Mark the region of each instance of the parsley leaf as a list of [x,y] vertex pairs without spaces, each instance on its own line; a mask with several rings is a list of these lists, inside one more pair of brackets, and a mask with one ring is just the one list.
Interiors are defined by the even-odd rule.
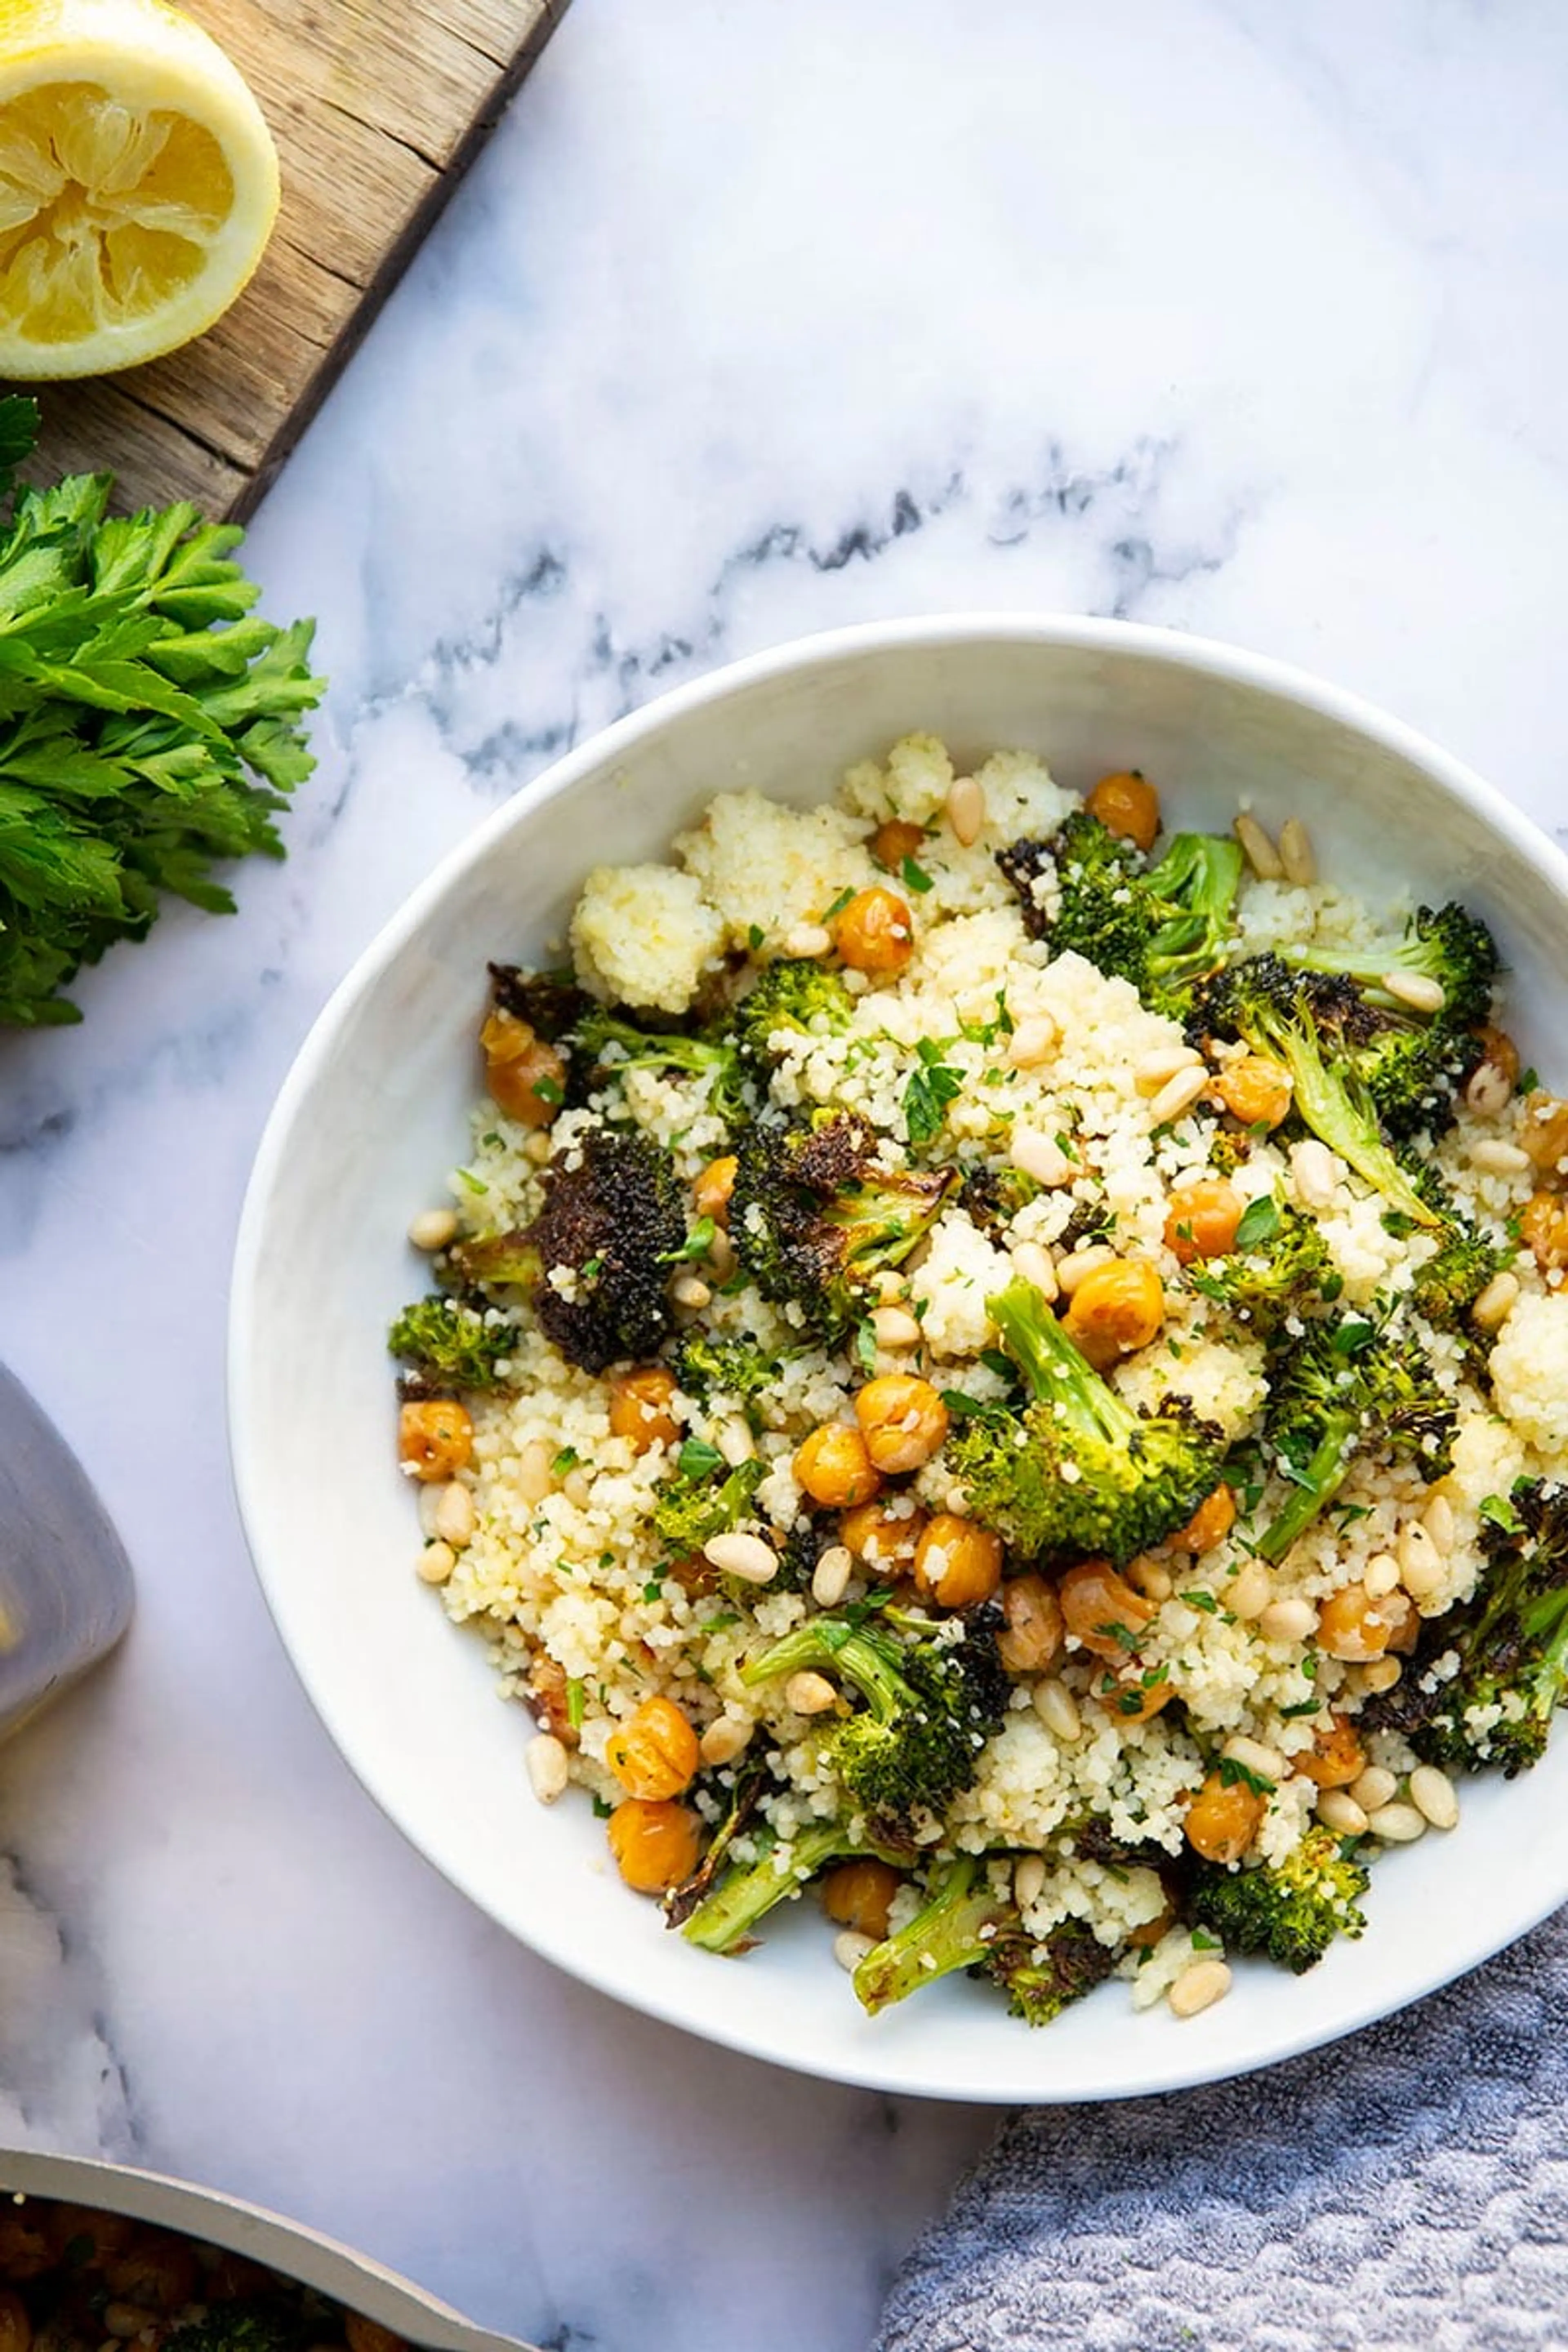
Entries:
[[929,1039],[921,1039],[917,1045],[918,1065],[907,1083],[902,1101],[910,1141],[913,1146],[930,1141],[942,1128],[947,1107],[962,1091],[962,1073],[941,1060],[941,1047]]
[[1277,1234],[1280,1221],[1278,1205],[1270,1194],[1263,1194],[1253,1199],[1243,1212],[1236,1231],[1234,1247],[1238,1250],[1247,1250]]

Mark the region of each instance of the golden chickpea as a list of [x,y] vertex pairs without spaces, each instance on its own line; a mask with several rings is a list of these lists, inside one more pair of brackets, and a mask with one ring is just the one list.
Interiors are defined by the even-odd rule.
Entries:
[[498,1007],[489,1014],[480,1031],[480,1044],[485,1056],[487,1088],[505,1114],[531,1129],[546,1128],[555,1119],[563,1103],[566,1066],[560,1054],[515,1015]]
[[878,885],[857,893],[829,926],[838,953],[846,966],[879,978],[893,977],[903,971],[913,954],[913,923],[910,907],[903,898]]
[[545,1728],[570,1748],[579,1746],[579,1732],[573,1722],[569,1682],[563,1667],[545,1651],[537,1654],[529,1669],[528,1683],[531,1710]]
[[796,1450],[793,1466],[797,1482],[813,1501],[827,1507],[844,1508],[868,1502],[879,1492],[882,1482],[860,1430],[843,1423],[827,1423],[812,1432]]
[[1496,1024],[1488,1022],[1476,1033],[1480,1062],[1490,1066],[1500,1073],[1510,1089],[1516,1086],[1521,1074],[1521,1057],[1517,1047],[1510,1034]]
[[1367,1758],[1353,1723],[1342,1714],[1334,1713],[1328,1727],[1315,1731],[1313,1748],[1291,1758],[1295,1771],[1311,1780],[1321,1790],[1346,1787],[1355,1780],[1365,1768]]
[[1416,1614],[1407,1596],[1398,1591],[1374,1599],[1359,1581],[1340,1590],[1322,1603],[1320,1612],[1317,1644],[1329,1655],[1345,1662],[1364,1663],[1379,1657],[1408,1633]]
[[610,1770],[630,1797],[655,1802],[676,1797],[688,1787],[700,1763],[698,1736],[679,1707],[661,1695],[642,1701],[630,1717],[617,1726],[606,1743],[605,1760]]
[[1137,1637],[1156,1614],[1154,1604],[1136,1591],[1105,1559],[1094,1559],[1075,1564],[1060,1580],[1058,1591],[1066,1632],[1076,1637],[1081,1646],[1098,1655],[1123,1664],[1135,1645]]
[[611,1433],[629,1439],[638,1455],[659,1444],[673,1446],[680,1441],[680,1427],[669,1408],[678,1386],[671,1373],[662,1366],[647,1366],[610,1378],[608,1417]]
[[468,1465],[472,1454],[473,1424],[466,1408],[454,1399],[436,1399],[404,1402],[399,1412],[398,1458],[420,1483],[447,1482]]
[[1182,1187],[1171,1196],[1163,1238],[1182,1265],[1189,1265],[1198,1258],[1227,1255],[1235,1246],[1237,1229],[1246,1205],[1240,1193],[1227,1180],[1210,1177]]
[[27,2311],[19,2295],[8,2289],[0,2289],[0,2352],[28,2352],[33,2340],[33,2330]]
[[699,1598],[721,1589],[721,1574],[700,1553],[685,1556],[666,1563],[660,1572],[674,1580],[689,1597]]
[[1164,1296],[1158,1273],[1148,1261],[1116,1259],[1095,1267],[1085,1276],[1071,1297],[1063,1321],[1067,1332],[1093,1368],[1101,1370],[1152,1341],[1161,1329],[1164,1315]]
[[899,873],[906,857],[917,859],[925,841],[924,830],[920,824],[905,820],[889,820],[879,826],[871,840],[871,852],[878,864],[889,873]]
[[1521,1219],[1521,1234],[1543,1275],[1560,1271],[1568,1265],[1568,1197],[1547,1191],[1534,1192]]
[[1215,1549],[1229,1531],[1237,1517],[1237,1507],[1233,1490],[1222,1481],[1200,1505],[1189,1521],[1168,1540],[1174,1549],[1197,1556]]
[[1539,1173],[1548,1178],[1564,1172],[1563,1164],[1568,1159],[1568,1103],[1539,1089],[1527,1097],[1519,1140]]
[[1107,1671],[1092,1686],[1092,1694],[1103,1709],[1119,1722],[1129,1724],[1147,1720],[1161,1712],[1176,1695],[1168,1675],[1163,1669],[1142,1670],[1134,1664],[1115,1674]]
[[701,1843],[701,1822],[695,1811],[677,1801],[650,1801],[629,1798],[615,1808],[607,1825],[608,1841],[624,1882],[635,1891],[651,1895],[662,1894],[691,1875],[697,1865]]
[[1266,1056],[1247,1055],[1227,1065],[1213,1082],[1212,1092],[1232,1116],[1247,1127],[1276,1128],[1285,1119],[1291,1107],[1293,1088],[1289,1072]]
[[406,2340],[385,2327],[357,2314],[345,2314],[344,2332],[349,2352],[408,2352]]
[[1086,809],[1111,833],[1132,842],[1140,850],[1150,850],[1159,832],[1161,818],[1159,794],[1140,771],[1110,772],[1100,780],[1087,796]]
[[820,1899],[826,1915],[836,1923],[881,1942],[889,1934],[890,1905],[903,1883],[900,1874],[888,1864],[875,1857],[862,1857],[844,1863],[825,1874],[819,1884]]
[[915,1508],[900,1514],[883,1501],[870,1501],[847,1511],[839,1522],[840,1540],[871,1574],[889,1580],[909,1570],[928,1521],[924,1512]]
[[921,1598],[943,1609],[954,1611],[973,1607],[992,1597],[1001,1581],[1003,1544],[994,1532],[955,1514],[942,1512],[931,1517],[917,1543],[913,1567],[914,1582]]
[[996,1641],[1003,1665],[1013,1675],[1047,1672],[1061,1650],[1064,1634],[1063,1612],[1056,1591],[1042,1576],[1031,1571],[1004,1581],[1000,1596],[1005,1623]]
[[693,1202],[699,1215],[710,1217],[717,1225],[727,1229],[730,1205],[738,1170],[738,1158],[732,1154],[724,1154],[709,1162],[693,1183]]
[[1207,1862],[1227,1864],[1240,1860],[1249,1849],[1266,1811],[1265,1798],[1237,1779],[1228,1785],[1218,1772],[1209,1774],[1190,1804],[1185,1817],[1184,1834],[1189,1846]]
[[889,1374],[872,1379],[859,1390],[854,1400],[855,1413],[871,1461],[881,1474],[899,1475],[917,1470],[932,1458],[946,1439],[950,1415],[938,1390],[928,1381],[914,1375]]

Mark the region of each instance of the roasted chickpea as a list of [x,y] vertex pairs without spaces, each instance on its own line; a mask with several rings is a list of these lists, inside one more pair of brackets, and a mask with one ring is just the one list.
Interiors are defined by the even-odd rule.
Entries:
[[420,1483],[447,1482],[470,1462],[474,1427],[466,1408],[454,1399],[433,1399],[405,1402],[400,1407],[398,1448],[400,1460]]
[[826,1507],[844,1508],[869,1502],[879,1492],[882,1483],[860,1430],[843,1423],[827,1423],[812,1432],[796,1450],[793,1462],[796,1480],[812,1500]]
[[892,977],[902,971],[913,954],[913,923],[910,907],[903,898],[878,885],[857,893],[828,927],[843,963],[850,968],[878,977]]
[[640,1367],[610,1378],[608,1417],[611,1433],[629,1439],[638,1455],[659,1444],[668,1447],[679,1443],[680,1428],[670,1409],[677,1384],[671,1373],[663,1366]]
[[506,1114],[531,1129],[545,1128],[556,1118],[564,1100],[565,1063],[558,1052],[515,1015],[498,1007],[489,1014],[480,1031],[480,1044],[485,1056],[487,1087],[493,1099]]
[[1235,1248],[1237,1229],[1246,1205],[1236,1187],[1224,1178],[1208,1177],[1181,1187],[1171,1197],[1163,1237],[1181,1264],[1189,1265],[1198,1258],[1226,1255]]
[[920,824],[905,820],[888,820],[879,826],[871,840],[871,852],[878,864],[889,873],[900,873],[905,857],[917,858],[926,838],[924,830]]
[[676,1797],[687,1788],[698,1769],[700,1758],[699,1738],[680,1708],[662,1695],[647,1698],[611,1733],[605,1747],[605,1764],[630,1797],[656,1802]]
[[1176,1695],[1164,1667],[1141,1669],[1134,1664],[1115,1674],[1108,1670],[1091,1685],[1092,1694],[1102,1708],[1121,1723],[1146,1721],[1163,1710]]
[[1510,1089],[1516,1087],[1521,1073],[1521,1058],[1517,1046],[1510,1034],[1495,1024],[1487,1023],[1476,1033],[1480,1062],[1489,1066],[1499,1072]]
[[860,1389],[854,1399],[855,1413],[871,1461],[883,1475],[900,1475],[922,1467],[938,1451],[948,1434],[949,1412],[939,1392],[931,1381],[917,1376],[893,1373],[874,1378]]
[[1310,1780],[1321,1790],[1346,1787],[1355,1780],[1365,1768],[1368,1759],[1353,1723],[1342,1714],[1334,1713],[1328,1727],[1315,1731],[1313,1747],[1291,1759],[1296,1772]]
[[710,1217],[716,1225],[727,1229],[730,1205],[738,1168],[738,1157],[726,1153],[709,1162],[693,1183],[693,1202],[699,1215]]
[[1218,1771],[1208,1776],[1187,1809],[1184,1830],[1188,1845],[1206,1861],[1226,1864],[1241,1860],[1250,1846],[1264,1818],[1266,1800],[1238,1779],[1227,1785]]
[[913,1579],[921,1598],[943,1609],[954,1611],[973,1607],[992,1597],[1001,1581],[1003,1545],[996,1533],[958,1515],[944,1512],[932,1515],[921,1536],[914,1554]]
[[1162,816],[1158,792],[1138,770],[1110,773],[1099,780],[1087,797],[1086,807],[1110,833],[1130,840],[1141,850],[1150,850],[1158,834]]
[[1275,1129],[1284,1120],[1291,1107],[1293,1086],[1289,1071],[1266,1056],[1247,1055],[1227,1065],[1213,1082],[1212,1092],[1232,1116],[1246,1126]]
[[898,1871],[876,1857],[862,1857],[842,1864],[825,1874],[819,1884],[820,1899],[826,1915],[836,1923],[869,1937],[880,1943],[889,1934],[890,1906],[903,1882]]
[[1066,1632],[1092,1654],[1124,1664],[1139,1635],[1156,1613],[1154,1604],[1139,1592],[1103,1559],[1092,1559],[1074,1565],[1060,1580],[1058,1591]]
[[1543,1091],[1536,1090],[1526,1098],[1519,1141],[1538,1171],[1548,1178],[1568,1172],[1568,1103]]
[[1000,1596],[1005,1624],[997,1637],[997,1650],[1005,1667],[1012,1675],[1047,1672],[1061,1650],[1064,1634],[1063,1612],[1055,1589],[1042,1576],[1031,1571],[1004,1581]]
[[579,1733],[572,1719],[572,1708],[568,1678],[563,1666],[549,1653],[541,1651],[533,1659],[529,1668],[528,1685],[532,1710],[542,1727],[571,1749],[579,1746]]
[[660,1573],[672,1579],[689,1597],[698,1598],[721,1589],[721,1573],[700,1553],[684,1556],[666,1563]]
[[927,1524],[926,1513],[914,1507],[901,1512],[887,1500],[864,1503],[846,1512],[839,1523],[840,1540],[874,1577],[890,1579],[907,1571],[911,1566],[920,1539]]
[[616,1808],[607,1824],[608,1841],[624,1882],[635,1891],[658,1895],[690,1876],[698,1863],[701,1840],[701,1823],[695,1811],[675,1801],[648,1801],[629,1797]]
[[1329,1655],[1346,1662],[1363,1663],[1381,1656],[1407,1634],[1417,1615],[1407,1595],[1397,1590],[1374,1599],[1359,1581],[1331,1595],[1321,1606],[1317,1636],[1318,1645]]
[[1520,1232],[1542,1272],[1549,1275],[1568,1266],[1568,1196],[1541,1190],[1532,1195],[1522,1214]]
[[1164,1317],[1164,1297],[1158,1272],[1145,1260],[1115,1259],[1092,1268],[1079,1282],[1069,1301],[1063,1320],[1066,1330],[1092,1366],[1100,1371],[1149,1343],[1159,1334]]
[[1200,1505],[1189,1521],[1169,1539],[1173,1548],[1197,1556],[1215,1549],[1229,1531],[1237,1517],[1237,1507],[1233,1490],[1222,1481]]

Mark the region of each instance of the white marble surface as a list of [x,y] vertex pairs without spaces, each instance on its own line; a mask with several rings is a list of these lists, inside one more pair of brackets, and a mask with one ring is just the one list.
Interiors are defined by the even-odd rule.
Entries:
[[221,1386],[226,1263],[247,1167],[273,1090],[327,991],[435,856],[568,741],[698,668],[799,631],[876,614],[971,605],[1087,608],[1209,631],[1300,661],[1383,700],[1475,762],[1544,824],[1568,825],[1559,572],[1567,536],[1568,20],[1552,0],[1113,1],[1093,11],[1026,1],[581,0],[258,520],[251,547],[273,611],[315,610],[334,687],[285,867],[246,874],[236,921],[174,918],[87,983],[85,1029],[0,1045],[0,1347],[90,1464],[138,1564],[142,1611],[123,1655],[0,1764],[0,2132],[130,2157],[253,2195],[348,2237],[487,2319],[555,2347],[846,2352],[867,2340],[888,2270],[988,2127],[988,2117],[820,2088],[710,2051],[616,2010],[510,1946],[405,1849],[342,1769],[280,1655],[252,1581],[227,1486]]

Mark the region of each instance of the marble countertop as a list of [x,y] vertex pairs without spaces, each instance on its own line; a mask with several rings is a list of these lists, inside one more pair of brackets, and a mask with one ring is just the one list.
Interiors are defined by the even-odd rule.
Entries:
[[854,2352],[901,2252],[990,2129],[990,2116],[818,2086],[709,2049],[616,2009],[512,1946],[407,1851],[337,1761],[280,1653],[251,1576],[228,1485],[221,1385],[228,1256],[247,1170],[272,1094],[326,992],[433,859],[561,749],[674,681],[797,632],[877,615],[966,606],[1079,608],[1231,636],[1360,688],[1441,739],[1547,825],[1568,825],[1557,571],[1567,538],[1568,18],[1548,0],[1129,0],[1095,11],[914,0],[581,0],[258,520],[250,545],[272,612],[314,611],[333,688],[284,866],[245,873],[236,920],[169,916],[149,949],[118,953],[81,988],[85,1027],[0,1045],[0,1348],[90,1465],[137,1563],[141,1612],[118,1660],[8,1749],[0,1770],[0,2137],[135,2159],[248,2195],[342,2235],[486,2320],[553,2347]]

